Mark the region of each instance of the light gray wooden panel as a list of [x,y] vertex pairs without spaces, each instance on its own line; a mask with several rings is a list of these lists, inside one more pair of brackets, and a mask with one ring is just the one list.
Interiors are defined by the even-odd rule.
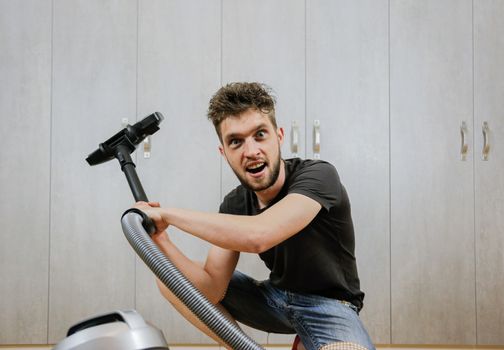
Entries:
[[[151,158],[145,159],[141,148],[137,153],[138,170],[149,199],[159,201],[164,206],[172,206],[212,212],[218,212],[220,197],[220,156],[218,150],[218,140],[212,124],[206,117],[209,99],[220,86],[220,56],[221,6],[218,0],[209,1],[203,0],[189,2],[181,0],[177,1],[143,1],[139,3],[139,73],[138,98],[139,118],[159,110],[165,117],[160,130],[152,138]],[[214,341],[190,325],[159,293],[152,273],[138,259],[137,272],[137,309],[145,317],[162,329],[168,342],[174,344],[214,343]],[[209,244],[171,227],[169,233],[175,244],[193,260],[205,261]]]
[[307,157],[313,157],[313,129],[315,120],[320,120],[321,158],[330,162],[335,166],[350,197],[356,237],[356,255],[362,290],[366,293],[361,317],[375,343],[390,343],[390,273],[389,180],[389,124],[388,95],[388,2],[371,0],[359,1],[346,1],[309,1],[307,8],[307,125]]
[[[437,1],[390,1],[390,19],[391,177],[392,343],[472,344],[476,341],[473,171],[472,151],[465,161],[461,161],[460,150],[461,145],[460,126],[463,120],[472,128],[472,1]],[[469,145],[473,140],[468,133]]]
[[[277,98],[276,114],[278,127],[283,127],[286,135],[281,155],[287,159],[293,156],[290,149],[291,137],[291,126],[294,121],[299,128],[299,145],[298,156],[304,157],[305,153],[305,14],[305,2],[300,0],[260,1],[242,0],[238,1],[223,0],[222,64],[222,84],[235,81],[255,81],[265,83],[273,89]],[[240,260],[238,268],[258,279],[263,279],[268,276],[268,272],[258,257],[244,255]],[[222,196],[226,194],[239,183],[225,160],[222,160]],[[271,336],[267,339],[265,333],[249,330],[258,342],[285,343],[284,337]]]
[[[504,345],[504,301],[503,297],[504,283],[504,203],[504,138],[504,71],[502,67],[504,60],[504,1],[476,1],[474,5],[474,87],[475,118],[474,127],[475,140],[474,144],[476,225],[477,299],[477,335],[478,345]],[[482,159],[483,139],[482,127],[485,120],[489,127],[490,152],[487,162]]]
[[52,203],[51,227],[49,342],[55,342],[63,338],[68,327],[86,317],[116,309],[132,308],[134,304],[135,278],[134,254],[123,235],[120,225],[120,216],[133,202],[128,186],[116,160],[94,167],[88,165],[85,159],[97,146],[121,129],[121,117],[134,117],[136,112],[137,1],[121,1],[83,0],[79,1],[54,1],[53,94],[52,175],[51,199]]
[[0,239],[0,344],[47,343],[47,325],[49,246],[50,118],[51,56],[51,1],[0,1],[0,139],[2,143],[0,150]]
[[[305,151],[304,139],[305,99],[305,34],[304,1],[297,0],[265,1],[255,1],[245,0],[235,1],[223,0],[222,75],[223,84],[235,81],[255,81],[265,83],[272,88],[277,99],[276,114],[278,126],[284,128],[286,137],[282,150],[282,157],[287,158],[293,156],[290,149],[291,139],[291,126],[293,122],[297,123],[299,130],[299,145],[298,156],[304,157]],[[236,186],[239,182],[224,161],[224,171],[223,195]]]

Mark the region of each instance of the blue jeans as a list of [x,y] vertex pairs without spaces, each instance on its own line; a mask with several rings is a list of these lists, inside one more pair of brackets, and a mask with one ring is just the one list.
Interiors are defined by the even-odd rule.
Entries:
[[251,327],[270,333],[297,334],[307,350],[317,350],[326,345],[338,342],[349,342],[358,344],[370,350],[376,350],[358,315],[357,308],[351,304],[321,296],[295,293],[283,290],[273,286],[268,280],[259,282],[240,272],[235,271],[231,280],[225,297],[221,303],[236,320]]

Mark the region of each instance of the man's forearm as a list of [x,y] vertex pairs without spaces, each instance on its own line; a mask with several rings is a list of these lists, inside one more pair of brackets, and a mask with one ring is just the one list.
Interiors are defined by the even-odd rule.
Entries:
[[244,216],[214,213],[209,213],[176,208],[164,208],[162,211],[162,216],[169,224],[177,227],[182,230],[222,248],[236,251],[257,253],[259,249],[258,245],[261,241],[261,236],[265,228],[264,225],[258,224],[257,218],[252,216]]
[[[225,287],[217,286],[216,282],[209,273],[205,269],[203,262],[199,263],[190,259],[181,252],[171,241],[166,233],[160,233],[154,240],[160,249],[186,278],[192,282],[194,286],[198,289],[209,299],[213,301],[217,300],[224,291],[220,291],[220,289],[225,289]],[[159,235],[165,235],[162,237]]]

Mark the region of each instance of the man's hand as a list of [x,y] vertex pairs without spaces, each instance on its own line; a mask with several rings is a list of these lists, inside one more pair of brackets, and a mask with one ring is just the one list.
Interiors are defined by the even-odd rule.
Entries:
[[148,202],[138,201],[134,206],[134,208],[138,209],[145,213],[150,219],[152,219],[155,225],[156,229],[154,236],[162,236],[161,234],[167,229],[169,225],[163,217],[162,213],[163,209],[161,209],[159,202]]

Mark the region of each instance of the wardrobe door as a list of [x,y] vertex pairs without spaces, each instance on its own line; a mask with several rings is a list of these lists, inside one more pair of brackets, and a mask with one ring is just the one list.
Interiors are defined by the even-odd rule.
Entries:
[[[283,127],[286,134],[281,156],[288,158],[295,156],[304,157],[305,79],[305,5],[303,0],[258,1],[254,0],[223,0],[222,17],[222,84],[237,81],[254,81],[267,84],[273,89],[277,99],[276,114],[278,127]],[[258,279],[268,278],[268,272],[263,263],[256,254],[241,253],[238,269]],[[239,184],[239,182],[223,157],[222,162],[222,197]],[[268,335],[245,327],[255,340],[261,343],[291,343],[294,336]]]
[[0,1],[0,139],[2,143],[0,150],[0,307],[0,344],[47,343],[47,325],[49,250],[49,214],[51,79],[51,1]]
[[[160,130],[150,138],[150,150],[146,149],[144,144],[140,145],[136,154],[138,172],[150,201],[159,201],[162,206],[171,206],[217,213],[220,202],[220,158],[217,139],[212,123],[206,117],[209,99],[220,86],[220,0],[183,1],[139,1],[138,105],[138,119],[158,110],[166,117],[160,125]],[[189,344],[214,343],[214,341],[192,326],[162,297],[156,285],[154,274],[137,258],[136,307],[141,314],[162,330],[169,344]],[[173,242],[191,259],[204,262],[209,248],[207,243],[171,227],[168,232]]]
[[79,1],[54,1],[52,144],[51,155],[51,233],[50,256],[49,342],[53,343],[62,339],[70,326],[87,317],[117,309],[134,308],[135,264],[134,253],[125,239],[121,229],[120,221],[121,213],[132,204],[131,195],[119,165],[115,160],[93,167],[88,165],[84,159],[102,143],[120,130],[122,118],[136,116],[136,60],[137,2],[132,0],[126,1],[83,0]]
[[392,342],[402,344],[474,344],[476,340],[473,165],[473,151],[464,152],[466,144],[470,149],[472,142],[471,132],[473,123],[472,64],[472,1],[400,1],[392,0],[390,4],[390,72],[391,156],[391,216]]
[[479,345],[504,345],[504,301],[502,295],[504,288],[504,206],[503,200],[504,196],[504,135],[504,71],[501,64],[504,60],[504,25],[502,21],[504,14],[504,3],[500,1],[475,1],[474,6],[474,133],[474,144],[476,219],[476,270],[477,316],[477,339]]
[[361,314],[364,323],[375,343],[390,343],[390,296],[389,157],[388,70],[388,2],[371,0],[355,1],[314,1],[307,1],[307,153],[308,158],[320,158],[330,162],[335,166],[350,197],[356,240],[356,255],[362,290],[366,293],[363,310]]

